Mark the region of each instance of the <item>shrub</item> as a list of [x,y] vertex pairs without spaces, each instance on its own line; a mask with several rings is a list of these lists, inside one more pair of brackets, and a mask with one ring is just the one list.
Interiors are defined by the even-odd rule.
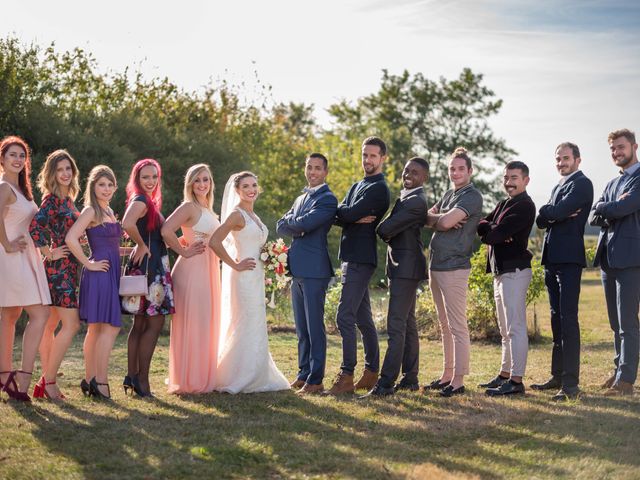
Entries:
[[268,328],[280,330],[291,330],[294,326],[291,302],[291,293],[290,286],[285,289],[277,292],[274,298],[275,309],[267,306],[266,311]]
[[[324,320],[327,332],[330,334],[334,334],[338,332],[336,321],[336,316],[339,302],[342,290],[342,283],[338,280],[328,288],[325,299]],[[340,273],[338,269],[336,276],[340,279]]]
[[593,268],[596,251],[596,246],[595,244],[593,245],[587,246],[585,250],[587,263],[587,268]]

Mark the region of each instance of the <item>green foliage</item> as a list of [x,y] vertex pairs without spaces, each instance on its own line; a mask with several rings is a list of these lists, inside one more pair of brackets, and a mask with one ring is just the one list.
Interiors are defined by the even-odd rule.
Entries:
[[[431,164],[430,199],[433,204],[449,187],[447,168],[449,156],[457,146],[465,146],[474,158],[476,174],[474,181],[489,199],[502,194],[499,185],[492,177],[496,166],[509,160],[515,151],[507,147],[504,140],[495,137],[488,123],[490,117],[497,114],[502,106],[502,101],[496,98],[494,92],[483,84],[483,76],[465,68],[456,80],[440,78],[437,82],[426,78],[420,73],[412,75],[406,70],[400,75],[394,75],[384,70],[380,88],[377,92],[361,98],[353,104],[346,100],[331,106],[329,110],[337,125],[333,134],[348,144],[360,142],[364,137],[374,134],[381,136],[388,143],[389,157],[387,173],[392,183],[399,179],[404,164],[409,157],[416,155],[424,156]],[[353,160],[359,157],[359,149],[355,153]]]
[[[336,318],[339,302],[342,290],[342,283],[339,281],[330,286],[327,291],[325,300],[324,321],[328,333],[337,333],[338,329],[337,330]],[[339,273],[337,273],[338,277],[339,279]]]
[[585,251],[587,262],[587,267],[593,267],[595,258],[596,250],[597,250],[596,245],[591,245],[587,247],[586,247]]
[[[267,322],[270,327],[283,328],[289,328],[294,326],[291,305],[291,297],[290,288],[286,288],[285,290],[279,291],[273,296],[275,308],[268,306],[266,310],[267,316]],[[271,300],[270,294],[266,300]]]
[[[281,138],[272,134],[270,120],[263,109],[240,104],[240,91],[224,83],[206,86],[202,93],[185,92],[167,79],[144,80],[139,72],[100,73],[92,56],[80,49],[60,54],[52,47],[42,51],[36,47],[24,48],[14,40],[0,40],[0,88],[3,92],[0,134],[16,133],[25,137],[34,151],[34,174],[38,170],[45,156],[54,149],[64,147],[77,159],[83,177],[97,163],[109,164],[116,173],[120,186],[113,203],[114,209],[122,214],[124,206],[124,186],[133,163],[140,158],[154,157],[163,165],[165,211],[172,209],[180,203],[184,171],[191,165],[200,162],[211,164],[217,183],[226,181],[230,173],[263,164],[263,159],[272,157],[291,158],[291,142],[280,142]],[[219,201],[223,191],[219,189],[216,195]]]

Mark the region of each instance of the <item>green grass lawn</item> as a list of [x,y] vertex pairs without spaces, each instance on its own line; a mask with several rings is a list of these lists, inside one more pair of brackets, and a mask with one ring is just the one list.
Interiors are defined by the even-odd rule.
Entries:
[[[445,400],[434,394],[402,393],[390,399],[359,402],[353,398],[298,397],[291,392],[229,396],[224,394],[179,397],[165,393],[164,380],[167,375],[168,337],[162,337],[153,363],[152,381],[158,399],[144,400],[126,397],[118,387],[126,368],[126,335],[120,335],[112,362],[111,379],[114,403],[103,403],[84,398],[77,386],[82,374],[81,338],[77,339],[61,368],[65,375],[58,381],[68,400],[62,403],[37,401],[30,405],[9,402],[0,402],[0,478],[377,478],[558,478],[640,478],[640,404],[639,397],[610,399],[602,396],[597,386],[611,370],[613,348],[600,284],[594,272],[584,278],[581,311],[583,348],[581,380],[584,398],[561,405],[550,402],[551,394],[529,391],[523,398],[489,399],[474,385],[495,375],[499,366],[499,345],[476,343],[472,346],[472,374],[466,379],[470,394]],[[551,347],[547,306],[544,299],[535,306],[543,340],[531,345],[526,383],[548,379]],[[269,337],[275,361],[290,379],[296,371],[296,338],[292,333],[278,333]],[[439,343],[425,340],[421,345],[421,383],[438,377],[442,361]],[[339,367],[340,337],[330,336],[326,386]],[[383,352],[387,341],[380,339]]]

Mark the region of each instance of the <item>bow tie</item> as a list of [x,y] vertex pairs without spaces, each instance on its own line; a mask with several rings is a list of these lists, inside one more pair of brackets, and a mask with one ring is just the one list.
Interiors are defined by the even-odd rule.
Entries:
[[307,194],[311,194],[315,193],[315,189],[313,188],[308,187],[304,187],[302,191]]

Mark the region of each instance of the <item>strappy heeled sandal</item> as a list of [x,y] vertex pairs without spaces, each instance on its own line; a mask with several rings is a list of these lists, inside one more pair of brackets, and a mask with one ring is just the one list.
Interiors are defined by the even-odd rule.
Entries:
[[[90,385],[89,395],[97,398],[103,400],[111,400],[110,392],[109,383],[101,383],[97,382],[96,378],[94,377],[90,380],[89,387]],[[98,386],[106,386],[109,392],[108,396],[104,394],[99,390]]]
[[60,391],[60,395],[56,397],[53,397],[47,392],[46,387],[48,385],[57,385],[55,380],[51,382],[47,382],[43,374],[34,387],[33,398],[44,398],[56,400],[61,399],[65,399],[66,397]]
[[27,375],[32,375],[32,372],[27,372],[20,370],[11,371],[7,380],[3,386],[2,391],[8,394],[10,398],[20,401],[28,402],[32,401],[27,392],[23,392],[19,391],[18,386],[16,381],[16,377],[17,373],[21,373]]

